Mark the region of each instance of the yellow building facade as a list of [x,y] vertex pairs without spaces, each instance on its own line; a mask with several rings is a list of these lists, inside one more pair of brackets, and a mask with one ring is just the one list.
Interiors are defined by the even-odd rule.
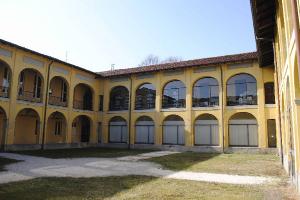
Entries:
[[299,77],[300,67],[300,33],[299,26],[300,0],[286,0],[268,1],[254,0],[251,1],[253,18],[255,31],[257,42],[259,63],[261,67],[274,65],[276,80],[278,87],[278,101],[279,121],[280,121],[278,129],[280,132],[279,136],[280,144],[279,148],[282,159],[283,166],[290,175],[293,181],[299,190],[300,186],[300,104],[300,81]]

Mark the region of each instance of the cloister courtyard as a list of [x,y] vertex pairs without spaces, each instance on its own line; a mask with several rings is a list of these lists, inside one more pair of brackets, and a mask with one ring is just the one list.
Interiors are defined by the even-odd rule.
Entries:
[[290,184],[288,176],[282,168],[279,156],[272,154],[210,154],[191,152],[162,151],[95,148],[79,149],[41,150],[0,153],[0,199],[131,199],[273,199],[299,199],[294,189]]

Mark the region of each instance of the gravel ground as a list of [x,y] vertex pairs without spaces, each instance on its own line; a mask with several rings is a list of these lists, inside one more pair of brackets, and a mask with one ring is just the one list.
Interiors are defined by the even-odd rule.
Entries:
[[266,184],[279,181],[279,179],[268,177],[231,175],[225,174],[204,173],[188,172],[182,171],[178,172],[163,169],[160,165],[151,162],[139,161],[142,159],[167,155],[175,152],[161,151],[137,155],[138,156],[130,156],[115,158],[87,158],[65,159],[54,159],[30,156],[10,153],[0,153],[0,156],[17,160],[23,160],[23,162],[14,163],[6,166],[6,171],[0,173],[0,183],[5,183],[30,179],[38,177],[100,177],[115,176],[138,175],[142,175],[174,179],[179,179],[199,181],[220,183],[237,184]]

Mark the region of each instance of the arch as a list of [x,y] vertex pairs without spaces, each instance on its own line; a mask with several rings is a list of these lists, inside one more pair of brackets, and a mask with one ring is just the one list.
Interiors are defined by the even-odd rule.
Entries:
[[256,118],[251,114],[246,112],[240,112],[240,113],[233,114],[229,120],[229,146],[253,147],[257,147],[258,145],[258,126]]
[[185,143],[185,133],[184,135],[185,129],[185,125],[184,121],[180,116],[176,115],[170,115],[164,119],[163,124],[163,144],[174,145],[184,145]]
[[140,110],[153,109],[155,108],[156,90],[153,84],[149,83],[143,83],[136,89],[135,100],[135,110]]
[[154,140],[155,124],[152,118],[151,118],[147,116],[141,116],[136,120],[135,127],[135,143],[138,144],[154,144]]
[[1,60],[0,61],[0,93],[0,97],[5,98],[9,98],[10,92],[11,78],[11,74],[12,74],[10,66],[5,62]]
[[33,109],[29,108],[25,108],[18,112],[18,113],[15,120],[15,133],[14,144],[38,144],[40,132],[40,117],[37,111]]
[[193,107],[207,107],[218,106],[219,104],[219,85],[217,79],[212,77],[205,77],[200,79],[199,79],[194,83],[193,88]]
[[33,102],[42,102],[43,92],[44,79],[42,75],[38,70],[30,68],[26,68],[21,71],[19,75],[18,90],[18,100],[28,101]]
[[66,139],[67,131],[67,121],[63,113],[56,111],[55,111],[48,117],[47,124],[47,139],[46,143],[64,143]]
[[69,84],[66,79],[60,76],[55,76],[50,80],[49,97],[49,104],[51,105],[67,107],[69,87]]
[[112,88],[110,92],[109,106],[109,110],[111,111],[115,111],[128,110],[129,106],[129,92],[127,88],[123,86],[117,86],[113,88]]
[[185,85],[182,81],[178,80],[172,80],[165,84],[164,88],[163,89],[162,108],[168,109],[169,108],[185,108],[186,106],[186,89]]
[[79,116],[75,117],[72,123],[72,143],[87,143],[90,141],[90,137],[92,129],[92,122],[91,118],[85,115],[77,115]]
[[227,80],[227,106],[250,105],[257,105],[257,82],[254,76],[251,75],[246,73],[240,73],[242,74],[237,74],[231,77]]
[[92,87],[88,85],[83,83],[78,83],[74,88],[74,89],[73,108],[83,110],[88,110],[92,111],[93,109],[93,95],[94,93]]
[[6,136],[7,120],[7,116],[5,111],[1,106],[0,109],[0,150],[2,150],[4,148]]
[[198,116],[195,121],[194,128],[195,132],[194,137],[194,143],[195,145],[206,146],[218,146],[219,144],[219,130],[218,121],[216,117],[214,115],[210,114],[203,114],[199,116]]
[[116,117],[111,118],[109,122],[109,143],[127,143],[128,139],[128,132],[127,123],[125,119],[119,116],[114,116]]
[[265,100],[265,104],[275,104],[275,97],[274,82],[266,82],[265,84],[264,82],[264,86]]

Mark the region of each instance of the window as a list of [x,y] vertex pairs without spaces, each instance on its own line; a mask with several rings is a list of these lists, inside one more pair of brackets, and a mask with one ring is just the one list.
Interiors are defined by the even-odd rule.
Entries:
[[193,107],[208,107],[215,106],[219,105],[219,88],[217,80],[214,78],[202,78],[195,83],[193,89]]
[[114,88],[113,88],[110,93],[110,106],[109,104],[110,111],[117,111],[124,110],[128,110],[129,100],[129,94],[128,89],[122,86],[118,86]]
[[154,109],[155,107],[156,91],[153,85],[148,83],[141,85],[136,91],[135,106],[135,110],[139,110]]
[[103,95],[99,95],[99,111],[103,111]]
[[203,114],[196,119],[195,124],[195,145],[215,146],[219,145],[219,139],[218,122],[216,118],[212,115],[208,114]]
[[228,80],[227,85],[227,104],[228,106],[247,105],[257,105],[257,87],[256,80],[253,76],[246,74],[240,74],[232,77]]
[[183,82],[177,80],[175,81],[170,82],[164,87],[163,92],[163,97],[162,108],[185,108],[186,102],[186,89],[184,84],[183,83]]
[[175,115],[171,115],[166,118],[163,123],[163,144],[176,145],[184,145],[185,141],[185,136],[184,131],[185,133],[185,127],[183,119],[180,117]]
[[62,129],[62,121],[60,120],[56,120],[55,123],[55,133],[53,134],[57,135],[61,135]]
[[229,121],[229,145],[232,146],[238,146],[257,147],[258,145],[258,131],[257,122],[255,118],[255,117],[248,113],[238,113],[231,117]]
[[138,144],[154,144],[154,122],[150,117],[144,116],[138,119],[135,126],[135,133],[136,131],[135,139],[135,143]]
[[112,143],[127,143],[128,137],[127,125],[126,120],[120,117],[114,117],[110,120],[109,125],[109,142]]
[[274,86],[274,83],[272,82],[268,82],[270,83],[266,83],[264,84],[265,94],[265,104],[275,104]]
[[276,123],[275,119],[268,119],[267,122],[268,138],[268,147],[271,148],[276,148],[277,144],[275,143],[277,143],[276,134]]

